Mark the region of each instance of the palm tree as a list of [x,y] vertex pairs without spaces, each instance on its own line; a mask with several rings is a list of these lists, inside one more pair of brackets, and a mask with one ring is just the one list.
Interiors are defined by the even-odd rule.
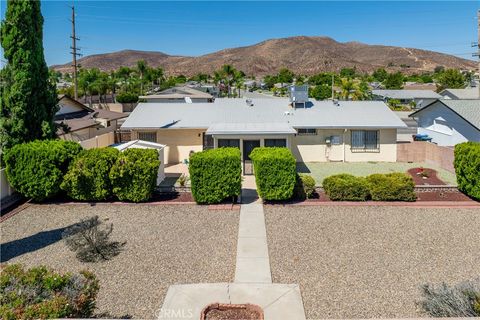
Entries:
[[230,97],[231,93],[231,86],[233,82],[235,76],[236,70],[232,65],[226,64],[227,65],[223,65],[221,70],[226,80],[228,91],[228,97]]
[[345,100],[349,100],[349,99],[351,95],[354,91],[355,87],[353,80],[347,78],[343,78],[342,77],[340,86],[341,90],[341,98],[343,98]]
[[140,76],[140,94],[143,94],[143,78],[146,72],[147,72],[148,66],[145,60],[138,60],[137,63],[137,70]]
[[243,72],[239,71],[236,71],[234,76],[235,86],[238,91],[238,97],[242,96],[241,95],[241,88],[243,87],[244,83],[244,76]]

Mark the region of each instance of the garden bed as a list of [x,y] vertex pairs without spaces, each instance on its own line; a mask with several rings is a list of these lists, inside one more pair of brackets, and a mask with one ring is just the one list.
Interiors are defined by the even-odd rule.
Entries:
[[446,185],[446,183],[440,179],[438,177],[437,171],[433,169],[429,168],[423,168],[420,167],[416,168],[412,168],[407,171],[409,175],[413,178],[415,185]]

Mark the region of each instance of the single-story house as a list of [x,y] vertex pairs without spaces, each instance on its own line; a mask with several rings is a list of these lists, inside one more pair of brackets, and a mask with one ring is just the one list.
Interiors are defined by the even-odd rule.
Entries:
[[140,101],[144,100],[148,103],[208,103],[214,101],[214,97],[210,94],[190,87],[184,86],[180,87],[175,87],[164,90],[156,94],[143,96],[139,97]]
[[58,102],[59,110],[56,112],[54,120],[59,126],[57,134],[61,139],[77,141],[83,141],[108,132],[114,132],[117,128],[117,121],[127,117],[127,114],[101,109],[94,109],[89,107],[66,95],[62,95],[58,97]]
[[139,139],[166,144],[165,153],[166,162],[170,164],[182,162],[189,158],[190,153],[212,148],[227,146],[237,147],[241,150],[244,163],[249,161],[249,155],[253,148],[261,146],[277,146],[291,149],[298,162],[306,162],[345,161],[349,162],[378,161],[395,162],[397,149],[397,129],[407,127],[382,101],[309,101],[305,103],[296,103],[287,98],[263,99],[219,98],[213,103],[189,104],[170,104],[140,103],[120,128],[131,131],[132,139]]
[[459,99],[463,100],[468,99],[480,99],[480,89],[476,87],[468,87],[470,88],[458,89],[446,89],[440,92],[440,96],[441,95],[443,99],[452,99],[456,100]]
[[431,90],[408,90],[404,89],[400,90],[390,90],[386,89],[384,90],[372,90],[372,94],[375,100],[380,100],[386,102],[391,99],[399,100],[401,104],[408,105],[413,102],[415,103],[415,108],[419,109],[429,104],[437,99],[442,98],[439,94]]
[[158,158],[160,161],[160,165],[158,171],[156,184],[158,185],[164,180],[165,176],[165,170],[164,151],[165,145],[157,143],[147,141],[139,140],[134,140],[127,142],[112,146],[122,152],[126,150],[134,148],[141,149],[153,149],[157,150],[158,154]]
[[442,146],[453,146],[459,143],[470,141],[475,141],[480,142],[480,100],[462,100],[440,99],[413,113],[409,116],[417,120],[418,126],[418,134],[428,134],[432,138],[432,142]]

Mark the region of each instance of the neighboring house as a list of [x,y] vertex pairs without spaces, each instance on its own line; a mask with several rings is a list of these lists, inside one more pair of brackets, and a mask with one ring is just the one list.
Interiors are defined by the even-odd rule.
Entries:
[[191,104],[171,104],[140,103],[130,115],[122,126],[122,130],[131,130],[132,139],[139,139],[166,144],[165,157],[168,164],[179,163],[189,158],[190,153],[212,148],[227,146],[237,147],[241,150],[244,163],[249,161],[249,155],[253,148],[261,146],[277,146],[291,149],[298,162],[333,161],[359,162],[366,161],[396,161],[397,142],[397,129],[407,127],[383,102],[373,101],[308,101],[305,105],[296,99],[299,103],[292,104],[288,98],[265,99],[245,99],[236,98],[224,99],[220,98],[213,103]]
[[60,126],[57,133],[61,139],[77,141],[83,141],[108,132],[114,132],[117,128],[117,121],[128,116],[127,114],[100,109],[93,109],[85,105],[66,95],[59,96],[58,104],[59,108],[55,115],[55,122]]
[[470,88],[460,89],[446,89],[440,92],[440,96],[441,95],[443,99],[452,99],[456,100],[461,99],[480,99],[480,93],[479,88],[475,87],[468,87]]
[[175,87],[164,90],[154,95],[140,96],[139,99],[144,100],[148,103],[209,103],[214,101],[214,97],[210,94],[202,91],[185,86],[180,87]]
[[480,142],[480,100],[460,100],[442,99],[434,102],[424,108],[413,113],[409,116],[417,120],[419,134],[427,134],[431,137],[433,142],[441,146],[452,146],[467,141],[476,141]]
[[410,82],[406,82],[404,85],[403,89],[406,90],[425,90],[436,91],[437,89],[437,85],[434,83],[426,83]]
[[198,84],[194,84],[186,85],[189,87],[194,89],[211,95],[215,98],[219,97],[220,91],[218,87],[216,85],[212,84],[208,84],[196,83]]
[[404,90],[406,89],[398,90],[390,90],[386,89],[384,90],[372,90],[374,100],[378,100],[387,102],[391,99],[399,100],[401,104],[408,105],[413,102],[415,103],[415,108],[419,109],[429,104],[437,99],[441,98],[441,96],[435,92],[431,90]]

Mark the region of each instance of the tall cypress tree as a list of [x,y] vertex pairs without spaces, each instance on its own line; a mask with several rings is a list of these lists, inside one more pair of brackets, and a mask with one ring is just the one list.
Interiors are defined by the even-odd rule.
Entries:
[[0,123],[0,140],[2,148],[9,148],[16,144],[39,139],[47,139],[55,137],[55,126],[53,120],[57,108],[55,88],[53,84],[49,82],[48,68],[44,59],[43,46],[43,18],[41,14],[39,1],[17,0],[8,0],[5,20],[1,22],[0,36],[5,58],[8,62],[1,74]]

